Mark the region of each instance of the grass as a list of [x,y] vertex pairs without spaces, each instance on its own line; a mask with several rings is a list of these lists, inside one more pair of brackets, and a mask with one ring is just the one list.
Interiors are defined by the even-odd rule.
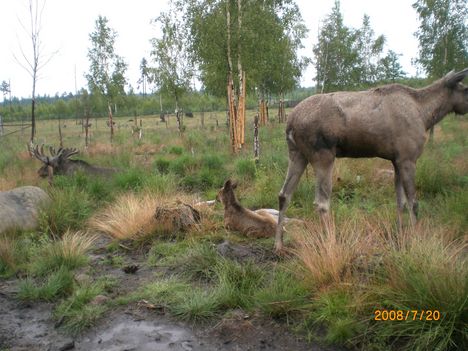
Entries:
[[61,268],[42,279],[37,282],[34,281],[30,278],[21,281],[19,285],[18,298],[25,301],[53,301],[61,297],[64,297],[72,293],[74,281],[72,273],[64,267]]
[[292,271],[292,267],[285,268],[278,266],[273,269],[270,277],[264,286],[255,292],[254,298],[260,310],[266,315],[277,319],[282,318],[289,318],[303,310],[308,303],[308,298],[310,291],[297,277]]
[[18,268],[18,263],[19,259],[18,254],[18,242],[10,236],[4,234],[0,236],[0,277],[4,276],[8,277],[16,272]]
[[153,233],[156,228],[156,224],[153,219],[156,207],[158,203],[159,199],[148,195],[139,195],[132,193],[126,193],[117,198],[115,202],[91,218],[89,222],[90,227],[106,234],[112,237],[120,240],[129,239],[135,239],[147,236]]
[[113,288],[117,283],[113,280],[105,277],[94,283],[86,283],[75,289],[71,295],[57,306],[54,312],[54,316],[59,322],[62,328],[70,334],[75,335],[94,325],[99,318],[107,311],[108,307],[106,304],[97,304],[93,302],[96,297],[104,294]]
[[50,241],[41,247],[38,251],[34,260],[30,262],[30,271],[34,274],[44,276],[50,273],[58,270],[63,267],[68,270],[73,270],[79,267],[84,266],[87,262],[86,252],[91,248],[97,237],[88,233],[67,231],[60,239]]
[[42,232],[58,236],[70,229],[74,230],[78,230],[83,227],[85,222],[89,217],[95,208],[93,202],[88,193],[74,186],[59,188],[54,188],[49,191],[49,194],[52,200],[50,205],[40,214],[40,228]]
[[353,295],[341,290],[332,290],[318,295],[311,305],[312,308],[302,324],[307,330],[315,332],[312,337],[316,339],[322,329],[322,335],[318,338],[329,344],[345,344],[349,346],[353,346],[352,342],[359,334],[363,333],[365,326],[360,320],[356,312],[356,307],[353,302]]
[[[252,131],[246,130],[246,145],[238,155],[229,154],[229,137],[221,117],[218,128],[207,116],[205,130],[197,128],[195,120],[186,119],[186,131],[180,137],[173,122],[167,127],[147,121],[142,141],[134,141],[125,128],[116,131],[114,144],[110,145],[104,123],[99,121],[100,129],[94,130],[89,149],[81,156],[93,164],[120,168],[122,173],[110,179],[95,178],[80,174],[70,177],[56,176],[52,187],[35,175],[39,162],[33,161],[22,151],[27,140],[13,139],[0,149],[0,190],[24,184],[46,187],[54,202],[40,216],[40,228],[34,233],[9,233],[0,237],[0,274],[4,277],[25,274],[30,277],[20,282],[19,296],[26,301],[56,301],[55,317],[69,333],[76,334],[91,326],[112,306],[146,301],[183,320],[195,323],[213,322],[240,309],[259,318],[273,318],[294,328],[311,339],[363,349],[453,350],[466,348],[467,300],[466,234],[468,227],[466,136],[467,124],[466,120],[449,117],[442,122],[432,145],[427,145],[417,167],[417,186],[422,224],[402,235],[396,232],[396,209],[392,175],[381,171],[393,168],[387,161],[372,159],[338,159],[335,164],[331,205],[334,225],[324,230],[314,211],[315,176],[309,166],[292,199],[287,216],[308,220],[305,230],[299,226],[287,229],[285,241],[294,255],[276,260],[236,261],[220,256],[215,246],[226,239],[248,247],[252,241],[224,230],[221,206],[201,207],[202,221],[195,232],[151,236],[157,232],[153,218],[155,206],[174,202],[179,198],[188,203],[213,199],[226,178],[237,179],[240,184],[237,195],[243,205],[250,208],[278,208],[277,195],[284,181],[288,161],[283,125],[272,125],[260,128],[260,156],[258,164],[252,160]],[[100,267],[117,269],[141,254],[148,255],[142,266],[149,266],[156,273],[150,283],[135,287],[132,293],[121,297],[119,286],[112,295],[92,277],[88,283],[73,282],[72,270],[83,266],[99,276]],[[127,239],[145,242],[110,254],[95,267],[89,267],[85,249],[80,249],[67,237],[73,233],[88,230],[102,231],[117,239],[114,246]],[[418,321],[378,322],[373,320],[374,310],[379,309],[439,309],[443,318],[436,323]],[[57,145],[56,122],[38,121],[39,138]],[[83,149],[84,141],[78,135],[81,127],[70,124],[63,132],[67,144]],[[91,302],[99,293],[117,297],[100,306]],[[273,248],[273,239],[260,242],[268,248]]]
[[320,223],[308,223],[305,230],[299,230],[293,234],[297,246],[294,252],[307,270],[307,278],[313,286],[321,288],[355,283],[359,278],[359,272],[366,272],[370,270],[371,259],[375,253],[379,253],[378,246],[383,235],[378,227],[373,227],[372,223],[362,218],[360,220],[348,219],[338,225],[332,222],[328,228],[324,228]]
[[179,296],[180,302],[171,306],[171,313],[177,317],[183,320],[198,323],[211,320],[217,316],[219,312],[219,298],[214,292],[210,292],[200,288],[196,289],[193,289],[189,291],[181,293]]
[[466,241],[454,241],[448,240],[444,232],[434,232],[433,228],[428,226],[417,231],[412,231],[400,238],[399,245],[390,251],[384,262],[384,272],[380,280],[370,289],[383,308],[407,311],[438,310],[442,317],[440,321],[430,321],[422,322],[411,318],[403,323],[395,321],[376,325],[377,333],[384,339],[389,341],[395,338],[408,340],[403,349],[412,350],[442,350],[456,348],[463,349],[467,346],[468,332],[466,328],[468,307],[468,263],[466,253],[468,246]]
[[221,259],[215,267],[216,283],[215,290],[220,306],[230,309],[241,308],[250,308],[254,303],[253,297],[256,291],[262,286],[265,273],[258,265],[250,261],[243,264],[227,259]]

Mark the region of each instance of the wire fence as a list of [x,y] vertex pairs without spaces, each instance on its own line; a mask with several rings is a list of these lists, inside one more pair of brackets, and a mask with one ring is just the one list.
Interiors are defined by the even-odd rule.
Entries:
[[[29,128],[32,126],[29,124],[25,125],[24,123],[18,124],[20,123],[4,123],[3,120],[2,116],[0,116],[0,141],[4,139],[6,137],[13,134],[24,131],[24,130]],[[14,130],[11,130],[13,126]],[[20,127],[21,128],[16,128],[16,127]]]

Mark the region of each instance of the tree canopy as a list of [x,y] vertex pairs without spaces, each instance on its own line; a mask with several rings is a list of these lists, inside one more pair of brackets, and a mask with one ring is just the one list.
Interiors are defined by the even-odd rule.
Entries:
[[121,57],[115,53],[114,45],[117,34],[108,24],[108,19],[103,16],[99,16],[95,23],[95,31],[89,35],[91,46],[88,51],[88,56],[90,64],[89,73],[85,75],[91,93],[101,95],[106,97],[109,104],[115,100],[118,96],[125,95],[125,86],[127,82],[125,75],[127,65]]
[[[239,14],[237,2],[232,0],[223,1],[219,0],[192,0],[186,1],[178,0],[177,4],[184,14],[185,25],[189,30],[188,43],[192,61],[198,69],[201,82],[207,91],[218,96],[225,95],[228,69],[228,30],[225,12],[229,11],[230,19],[230,42],[231,57],[241,57],[242,67],[246,73],[249,91],[256,88],[265,93],[277,93],[291,90],[297,84],[307,59],[298,57],[297,50],[301,47],[307,31],[305,27],[297,5],[291,0],[242,1],[241,13]],[[233,75],[238,76],[237,67],[233,65]],[[239,30],[238,21],[240,16],[242,20],[242,25]]]
[[438,78],[444,75],[449,71],[453,69],[462,69],[468,66],[468,0],[418,0],[413,3],[413,7],[419,15],[420,23],[418,30],[415,34],[419,42],[419,55],[417,61],[431,78]]
[[318,35],[318,41],[313,49],[316,74],[317,90],[321,92],[327,92],[348,89],[358,89],[367,87],[380,81],[392,81],[404,77],[404,73],[398,59],[399,55],[390,49],[384,57],[385,37],[381,35],[376,37],[370,23],[370,16],[364,15],[362,25],[358,30],[344,25],[343,16],[340,9],[340,2],[336,0],[330,13],[323,22]]

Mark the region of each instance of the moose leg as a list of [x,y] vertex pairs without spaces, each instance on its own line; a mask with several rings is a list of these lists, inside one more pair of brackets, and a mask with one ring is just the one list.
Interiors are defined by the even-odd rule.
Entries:
[[275,251],[278,252],[282,251],[283,247],[283,227],[284,215],[293,194],[308,163],[305,157],[299,152],[294,150],[290,150],[289,155],[288,169],[286,178],[278,197],[279,201],[279,209],[278,224],[276,229],[275,244]]
[[413,225],[416,223],[418,211],[418,204],[416,200],[415,177],[415,162],[408,160],[399,164],[398,167],[400,171],[401,182],[402,182],[407,201],[411,224]]
[[395,186],[397,206],[397,220],[398,228],[399,232],[401,232],[403,227],[403,213],[406,200],[405,193],[401,177],[401,173],[399,168],[397,164],[394,162],[393,164],[395,172]]
[[315,154],[313,165],[316,178],[315,198],[314,203],[319,214],[322,222],[328,229],[330,225],[329,211],[332,188],[332,178],[335,155],[331,151],[323,150]]

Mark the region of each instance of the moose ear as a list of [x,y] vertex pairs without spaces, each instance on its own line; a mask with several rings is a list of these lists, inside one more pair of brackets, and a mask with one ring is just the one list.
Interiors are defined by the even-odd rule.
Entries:
[[231,187],[231,180],[229,179],[227,180],[226,180],[223,187],[225,188],[223,189],[227,189]]
[[235,181],[233,182],[232,183],[231,188],[234,189],[236,189],[238,185],[239,184]]
[[454,72],[453,70],[446,75],[445,78],[445,83],[447,87],[452,88],[453,88],[467,76],[468,76],[468,68],[465,68],[465,69],[459,72]]

